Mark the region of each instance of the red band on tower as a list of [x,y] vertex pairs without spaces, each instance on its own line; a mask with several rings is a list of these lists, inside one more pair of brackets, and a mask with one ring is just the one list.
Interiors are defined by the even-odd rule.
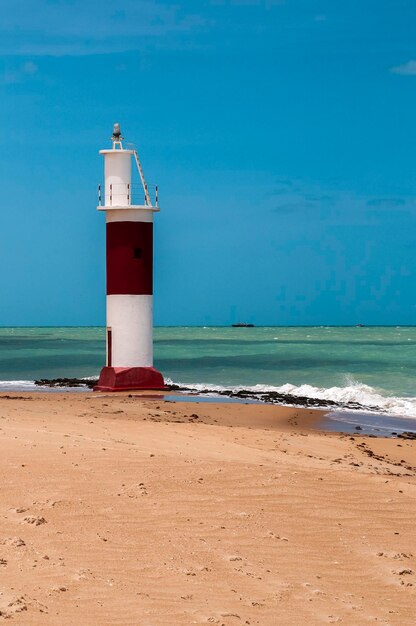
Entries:
[[149,222],[126,222],[109,222],[106,226],[107,295],[152,295],[153,291],[153,224]]

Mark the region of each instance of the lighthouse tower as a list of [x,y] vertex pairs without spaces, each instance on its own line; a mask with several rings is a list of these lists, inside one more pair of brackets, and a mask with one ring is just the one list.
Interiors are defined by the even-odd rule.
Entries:
[[[104,157],[104,205],[100,185],[98,211],[105,211],[106,219],[106,337],[107,341],[106,366],[102,369],[96,390],[111,391],[138,389],[164,389],[164,378],[153,366],[153,322],[152,318],[153,300],[153,214],[159,211],[157,186],[155,192],[155,203],[153,204],[136,149],[124,149],[119,123],[115,124],[112,139],[112,148],[99,151]],[[140,180],[139,185],[132,184],[132,160],[137,167]]]

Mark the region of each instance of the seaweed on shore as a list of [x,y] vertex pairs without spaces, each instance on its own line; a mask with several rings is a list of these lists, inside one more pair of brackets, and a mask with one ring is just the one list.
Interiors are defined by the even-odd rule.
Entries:
[[64,378],[58,378],[54,379],[43,379],[35,380],[35,385],[40,386],[53,387],[51,388],[62,387],[68,388],[81,387],[87,387],[91,389],[98,383],[98,379],[94,379]]
[[405,431],[397,435],[398,438],[409,440],[416,440],[416,432],[410,431]]

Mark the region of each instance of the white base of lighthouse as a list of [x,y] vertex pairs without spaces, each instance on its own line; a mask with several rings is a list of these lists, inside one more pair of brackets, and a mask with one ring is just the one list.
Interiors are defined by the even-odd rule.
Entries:
[[153,366],[152,317],[153,297],[149,295],[107,295],[107,365],[101,370],[99,382],[95,389],[101,391],[116,391],[144,389],[152,390],[165,388],[163,377]]
[[153,367],[152,319],[153,297],[149,295],[107,295],[107,365],[114,367]]

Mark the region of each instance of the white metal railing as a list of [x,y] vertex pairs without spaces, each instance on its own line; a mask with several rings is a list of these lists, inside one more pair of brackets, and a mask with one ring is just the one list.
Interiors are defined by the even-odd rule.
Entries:
[[[103,206],[103,199],[104,205],[108,202],[109,206],[131,205],[152,206],[159,207],[159,201],[158,186],[149,186],[146,184],[111,183],[106,190],[100,183],[98,186],[98,206]],[[153,206],[152,195],[155,201]],[[104,190],[104,198],[102,193]]]

